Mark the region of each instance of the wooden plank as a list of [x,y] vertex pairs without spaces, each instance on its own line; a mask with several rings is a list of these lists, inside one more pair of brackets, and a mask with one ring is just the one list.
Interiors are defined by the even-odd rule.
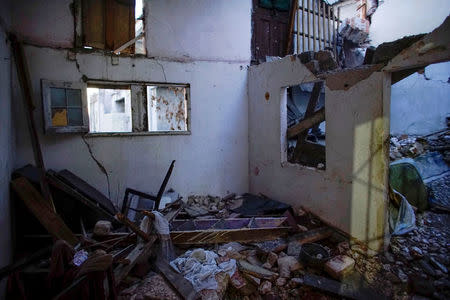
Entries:
[[47,202],[43,199],[41,195],[26,178],[20,177],[11,181],[11,185],[27,207],[47,230],[47,231],[55,237],[67,241],[70,245],[75,246],[79,242],[77,238],[58,215],[54,212],[51,209]]
[[176,272],[171,268],[166,260],[158,258],[154,261],[155,266],[161,274],[165,277],[168,282],[178,293],[181,297],[187,300],[194,300],[199,298],[199,295],[195,291],[191,283],[180,274]]
[[105,49],[105,2],[96,0],[82,0],[82,18],[83,46],[88,46],[100,49]]
[[123,224],[134,232],[140,237],[146,241],[148,241],[147,242],[151,240],[151,237],[146,233],[141,230],[131,221],[125,216],[121,213],[117,213],[116,216],[117,219]]
[[213,230],[204,230],[182,231],[172,231],[170,235],[172,242],[179,245],[183,244],[187,245],[204,244],[224,243],[231,242],[257,242],[271,240],[287,235],[290,227],[276,227],[274,228],[247,228],[239,229],[219,230],[221,229]]
[[291,236],[290,239],[295,240],[302,244],[309,243],[311,243],[325,239],[331,236],[333,232],[332,228],[326,227],[322,227],[314,229]]
[[22,43],[18,41],[14,35],[11,35],[10,38],[12,45],[17,71],[17,75],[22,89],[24,104],[27,116],[26,116],[29,133],[35,161],[36,165],[40,171],[42,176],[39,182],[40,184],[41,191],[45,200],[54,212],[56,211],[54,205],[51,193],[45,175],[45,166],[34,118],[34,112],[35,106],[33,100],[33,92],[30,78],[25,54]]
[[325,106],[314,113],[309,117],[303,120],[291,127],[287,129],[287,137],[289,138],[293,138],[304,132],[306,130],[319,124],[324,121],[325,121]]
[[[287,37],[287,41],[285,51],[285,55],[291,54],[293,37],[294,31],[294,26],[296,13],[298,9],[299,3],[298,5],[298,0],[294,0],[290,9],[290,13],[288,27]],[[297,29],[297,36],[298,34],[298,27]]]
[[103,218],[114,223],[118,222],[117,221],[112,214],[94,202],[87,198],[75,189],[74,189],[66,183],[59,179],[54,171],[49,170],[47,173],[47,177],[50,184],[60,190],[64,192],[75,199],[98,213]]
[[[106,33],[105,35],[106,49],[110,50],[114,50],[118,48],[135,37],[135,28],[134,24],[135,20],[134,11],[134,1],[126,1],[106,0]],[[134,52],[134,46],[122,51],[124,53],[130,53]]]
[[115,282],[117,286],[128,274],[140,259],[144,257],[149,254],[154,243],[156,239],[156,236],[151,236],[150,240],[145,243],[138,243],[134,249],[129,253],[125,259],[130,263],[126,265],[121,264],[117,266],[114,271]]
[[[315,111],[318,101],[320,97],[320,93],[323,86],[323,83],[324,82],[320,81],[315,83],[309,100],[304,119],[306,119],[313,115]],[[297,162],[298,161],[301,155],[302,151],[302,147],[301,147],[304,143],[307,136],[308,131],[304,131],[304,132],[298,135],[297,142],[294,152],[294,158]]]
[[63,170],[58,172],[56,176],[71,187],[76,190],[84,196],[94,202],[99,204],[107,211],[113,216],[117,211],[110,199],[105,196],[99,191],[78,176],[67,170]]

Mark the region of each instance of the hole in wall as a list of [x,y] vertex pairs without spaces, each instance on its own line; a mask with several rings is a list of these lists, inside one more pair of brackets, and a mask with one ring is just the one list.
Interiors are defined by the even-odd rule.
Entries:
[[304,83],[286,88],[286,117],[287,161],[290,163],[298,164],[323,170],[326,168],[325,147],[326,147],[325,138],[326,127],[325,118],[325,96],[324,81]]

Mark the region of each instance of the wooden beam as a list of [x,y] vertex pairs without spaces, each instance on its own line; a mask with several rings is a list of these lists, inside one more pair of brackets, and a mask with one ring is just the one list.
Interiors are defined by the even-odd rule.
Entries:
[[[289,28],[288,32],[287,41],[285,52],[285,55],[291,54],[292,44],[293,39],[294,27],[296,13],[298,9],[299,5],[298,4],[298,0],[294,0],[292,4],[292,6],[290,10],[289,23]],[[298,29],[297,27],[297,31],[298,33]]]
[[183,299],[190,300],[194,300],[199,298],[198,294],[195,291],[191,283],[180,274],[176,272],[171,268],[166,260],[158,258],[154,263],[157,270],[165,277],[168,282],[178,293]]
[[74,247],[79,242],[77,238],[60,217],[52,210],[47,201],[45,201],[41,195],[27,179],[23,177],[20,177],[11,181],[12,187],[30,211],[47,230],[51,234],[56,238],[64,240]]
[[287,136],[289,139],[297,136],[302,133],[306,130],[325,121],[325,106],[317,111],[312,115],[308,118],[304,119],[287,130]]
[[117,286],[128,274],[140,259],[143,258],[150,253],[152,246],[156,239],[156,236],[151,236],[150,240],[146,243],[138,243],[136,246],[125,259],[130,263],[126,265],[121,264],[117,266],[114,271],[115,282]]
[[290,237],[290,239],[295,240],[302,244],[309,243],[311,243],[325,239],[331,236],[333,232],[333,231],[330,227],[324,226],[325,227],[321,227],[304,232],[296,234],[295,235]]
[[117,213],[116,216],[117,219],[124,225],[130,229],[147,242],[151,240],[151,237],[146,233],[139,229],[138,226],[137,226],[125,216],[121,213]]
[[[319,99],[320,97],[320,93],[323,86],[323,81],[320,81],[315,83],[309,100],[304,119],[306,119],[313,115]],[[307,131],[304,131],[304,132],[298,135],[297,143],[294,152],[294,158],[297,162],[298,161],[301,155],[302,150],[301,149],[302,144],[304,143],[307,136]]]
[[17,74],[20,84],[25,108],[27,116],[26,116],[29,133],[35,161],[37,167],[42,174],[40,181],[40,186],[43,197],[48,203],[53,211],[56,212],[55,208],[50,190],[47,182],[45,173],[46,171],[38,135],[34,118],[34,114],[35,106],[33,100],[33,92],[26,58],[22,43],[18,41],[15,35],[11,35],[10,39],[12,43],[12,47],[16,66]]
[[185,245],[225,243],[230,242],[257,242],[271,240],[287,235],[290,227],[275,227],[273,228],[255,228],[227,229],[202,230],[182,231],[172,231],[170,235],[172,242],[177,245],[185,244]]

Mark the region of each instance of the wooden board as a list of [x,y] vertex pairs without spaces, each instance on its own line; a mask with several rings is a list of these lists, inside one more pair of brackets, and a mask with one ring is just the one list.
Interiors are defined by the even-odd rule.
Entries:
[[195,291],[191,283],[180,274],[176,272],[171,268],[166,260],[157,258],[154,262],[155,266],[167,280],[172,287],[174,287],[181,297],[187,300],[194,300],[199,298],[198,294]]
[[130,263],[125,265],[122,264],[116,267],[114,271],[115,282],[117,286],[123,279],[124,279],[139,260],[149,254],[154,243],[156,239],[156,236],[151,236],[150,241],[146,243],[138,243],[134,249],[131,252],[125,259]]
[[26,178],[20,177],[11,181],[12,187],[22,200],[30,211],[32,212],[39,221],[47,230],[51,234],[55,237],[67,241],[70,245],[74,246],[79,242],[77,238],[58,215],[53,211],[49,204],[45,201],[41,195]]
[[83,40],[84,46],[89,46],[101,49],[105,49],[105,2],[96,0],[82,0],[82,22]]
[[257,242],[269,240],[273,240],[282,236],[287,235],[289,227],[277,227],[275,228],[249,228],[225,230],[205,230],[183,231],[171,231],[170,236],[173,244],[184,244],[188,245],[199,244],[208,244],[234,242]]
[[47,177],[50,184],[51,185],[64,192],[78,201],[89,208],[98,213],[98,215],[107,220],[113,223],[117,223],[117,221],[111,213],[95,203],[86,197],[66,183],[59,179],[54,171],[49,170],[47,173]]
[[117,212],[117,211],[110,199],[109,199],[96,189],[82,179],[71,172],[67,170],[63,170],[57,173],[57,177],[80,193],[87,198],[97,203],[108,212],[114,216]]

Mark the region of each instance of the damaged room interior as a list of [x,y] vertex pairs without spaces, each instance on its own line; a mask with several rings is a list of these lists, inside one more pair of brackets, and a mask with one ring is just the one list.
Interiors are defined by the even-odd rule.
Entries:
[[263,300],[312,299],[450,299],[450,1],[446,0],[33,0],[0,0],[0,281],[0,299],[100,299],[123,300],[166,299]]

